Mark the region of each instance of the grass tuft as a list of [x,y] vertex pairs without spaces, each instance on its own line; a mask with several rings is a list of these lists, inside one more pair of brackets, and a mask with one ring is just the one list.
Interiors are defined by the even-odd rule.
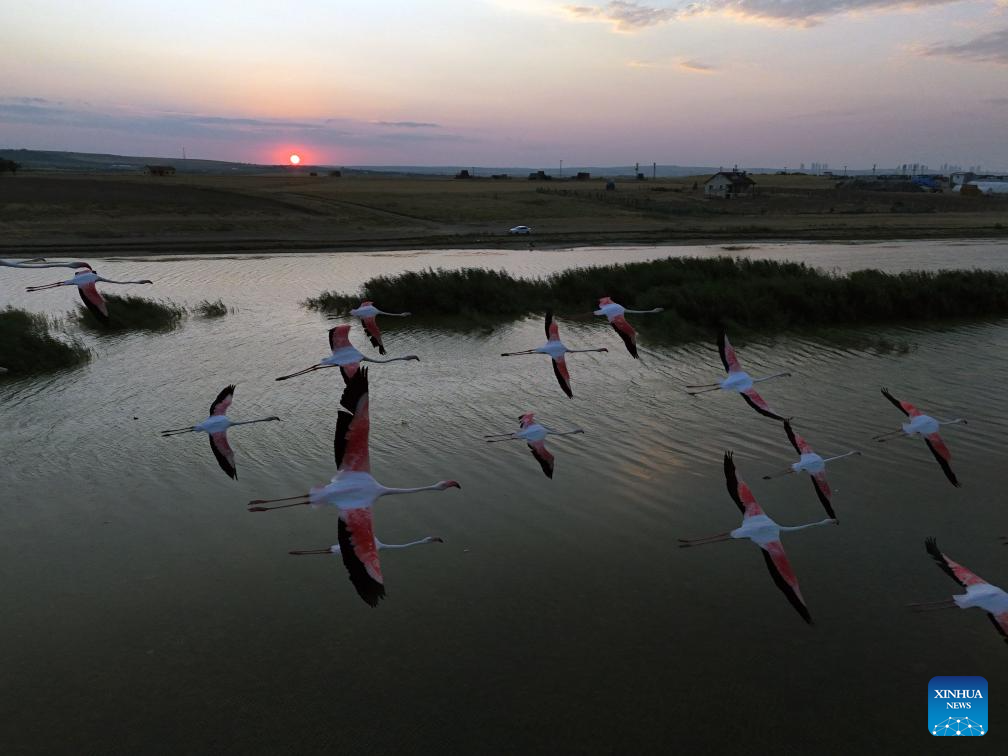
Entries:
[[635,327],[660,340],[679,341],[708,336],[720,326],[743,332],[802,330],[812,327],[901,323],[1008,316],[1008,273],[977,270],[954,270],[889,274],[876,270],[861,270],[846,275],[823,271],[801,263],[721,256],[713,258],[669,258],[646,262],[573,269],[541,278],[516,278],[505,272],[478,269],[418,271],[369,279],[355,295],[325,292],[304,302],[304,306],[331,314],[345,313],[363,298],[423,316],[488,317],[518,317],[552,308],[562,317],[587,316],[602,295],[633,309],[666,308],[664,313],[634,319]]
[[7,371],[0,371],[0,378],[14,378],[76,367],[91,360],[91,351],[78,339],[57,338],[52,334],[57,322],[46,315],[33,313],[11,307],[0,311],[0,366]]
[[156,300],[129,295],[125,296],[111,295],[105,294],[110,318],[108,324],[99,320],[83,306],[79,306],[74,314],[80,326],[100,332],[138,330],[155,331],[166,331],[176,328],[186,314],[185,308],[169,300]]
[[212,318],[221,317],[233,312],[233,308],[228,308],[221,299],[214,301],[204,300],[195,305],[191,310],[197,315],[204,318]]

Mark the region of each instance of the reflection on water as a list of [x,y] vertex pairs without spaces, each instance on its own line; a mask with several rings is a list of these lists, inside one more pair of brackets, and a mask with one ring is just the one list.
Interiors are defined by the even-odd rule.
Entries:
[[[680,551],[677,538],[722,531],[738,514],[726,491],[721,460],[728,449],[767,514],[786,526],[823,517],[808,480],[760,478],[795,461],[782,427],[724,392],[692,398],[682,388],[722,372],[714,344],[654,347],[633,361],[604,320],[561,322],[568,345],[609,345],[609,354],[578,354],[575,398],[566,398],[542,359],[501,359],[500,352],[543,342],[540,317],[465,333],[427,326],[420,317],[381,323],[390,354],[419,354],[422,361],[371,372],[371,464],[386,486],[457,477],[463,491],[384,500],[375,510],[375,530],[391,544],[435,533],[445,544],[382,556],[389,598],[373,611],[359,602],[338,559],[297,559],[288,551],[336,543],[336,512],[297,508],[265,516],[248,515],[246,501],[287,495],[331,478],[333,428],[343,382],[336,371],[319,371],[282,384],[273,378],[323,355],[330,321],[297,303],[324,288],[351,290],[371,275],[432,266],[486,265],[532,275],[578,264],[724,251],[716,247],[431,253],[106,260],[100,268],[115,278],[152,277],[156,294],[187,304],[220,297],[238,313],[212,320],[191,318],[170,334],[83,335],[98,355],[82,370],[0,386],[3,469],[2,630],[1,751],[118,753],[165,752],[577,752],[726,750],[744,738],[751,750],[916,752],[926,683],[951,663],[1004,688],[1003,645],[979,611],[908,613],[904,604],[946,598],[956,588],[926,557],[923,538],[936,534],[944,551],[995,583],[1007,584],[1001,485],[1008,411],[992,390],[1008,369],[1008,326],[970,322],[941,329],[896,327],[847,332],[847,338],[773,336],[738,347],[751,374],[794,373],[759,389],[824,456],[857,448],[864,456],[828,471],[839,525],[783,539],[816,625],[807,628],[772,584],[750,545],[736,542]],[[802,259],[830,268],[1008,267],[1004,243],[879,245],[763,245],[733,254]],[[159,430],[183,425],[228,382],[237,384],[241,419],[278,415],[284,422],[236,436],[241,474],[236,482],[221,474],[204,444],[159,437]],[[920,441],[870,442],[873,435],[897,428],[903,416],[878,393],[881,385],[938,416],[970,419],[942,431],[963,488],[953,489]],[[555,480],[537,473],[524,444],[484,444],[483,437],[525,412],[585,434],[564,442]],[[74,297],[31,299],[32,272],[9,270],[0,275],[0,300],[57,313],[74,306]],[[353,339],[368,343],[354,320]]]

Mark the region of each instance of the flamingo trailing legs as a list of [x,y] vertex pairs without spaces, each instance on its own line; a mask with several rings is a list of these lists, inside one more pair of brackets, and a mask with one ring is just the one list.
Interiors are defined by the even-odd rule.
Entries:
[[386,351],[382,339],[382,335],[376,320],[376,315],[383,315],[397,317],[404,317],[411,316],[410,312],[395,313],[382,311],[375,306],[369,299],[361,302],[360,307],[350,310],[350,315],[359,318],[370,339],[372,346],[378,348],[380,355],[385,355]]
[[530,412],[524,414],[519,418],[520,426],[520,431],[510,433],[485,435],[485,439],[490,443],[511,440],[525,440],[532,454],[539,463],[544,473],[548,478],[552,479],[555,465],[554,456],[545,448],[545,440],[548,435],[554,435],[561,436],[584,433],[583,429],[577,428],[567,431],[557,431],[549,428],[535,421],[534,414]]
[[226,413],[232,402],[235,389],[235,385],[230,385],[221,390],[211,405],[208,419],[188,428],[172,429],[161,432],[164,437],[193,432],[205,432],[209,434],[211,449],[218,464],[225,473],[234,480],[237,476],[233,451],[228,442],[227,431],[230,427],[272,421],[279,421],[280,417],[272,416],[254,420],[234,422],[227,417]]
[[664,308],[659,307],[648,310],[636,310],[628,309],[614,302],[609,296],[599,298],[599,309],[594,311],[595,316],[605,316],[613,328],[623,341],[630,355],[636,359],[640,359],[636,343],[636,332],[625,318],[624,313],[639,314],[654,314],[663,312]]
[[883,395],[906,415],[911,419],[902,425],[900,430],[875,436],[874,440],[884,442],[895,437],[922,438],[948,479],[954,486],[959,487],[960,483],[951,467],[951,453],[938,432],[941,425],[968,424],[965,419],[940,420],[924,414],[912,404],[896,399],[884,386],[881,390]]
[[558,326],[553,317],[552,310],[547,310],[545,318],[546,344],[533,349],[510,353],[501,353],[504,357],[539,354],[545,354],[550,356],[556,378],[561,388],[569,398],[573,398],[569,372],[564,358],[567,353],[600,352],[608,352],[608,348],[603,348],[572,350],[567,348],[559,338]]
[[[415,546],[436,543],[443,543],[445,539],[435,536],[428,536],[421,539],[401,544],[387,544],[382,542],[376,538],[375,542],[377,550],[393,550],[409,548]],[[340,554],[341,550],[340,544],[333,544],[332,546],[318,549],[296,550],[287,552],[292,555],[307,555]]]
[[[331,505],[339,510],[338,543],[342,559],[350,580],[358,594],[372,608],[385,596],[384,582],[378,558],[378,547],[373,531],[372,506],[380,497],[429,491],[439,491],[462,487],[456,480],[443,480],[431,485],[412,488],[394,488],[382,486],[371,476],[369,454],[369,402],[367,368],[360,368],[350,379],[343,393],[334,436],[334,457],[338,472],[328,485],[315,487],[307,493],[285,498],[249,501],[249,512],[262,512],[274,509],[306,505]],[[274,506],[263,506],[278,502],[290,502]]]
[[681,548],[737,539],[748,539],[759,546],[770,574],[777,586],[804,620],[811,624],[811,617],[800,590],[796,577],[780,541],[780,533],[796,531],[824,525],[836,525],[836,520],[832,518],[797,526],[780,526],[762,511],[749,488],[737,475],[731,452],[727,452],[724,457],[724,471],[729,494],[743,513],[743,522],[739,528],[704,538],[692,539],[679,539]]
[[321,369],[339,367],[345,383],[358,371],[361,362],[384,363],[399,361],[419,361],[419,357],[415,355],[410,355],[385,359],[375,359],[364,356],[350,342],[348,337],[350,326],[345,324],[334,327],[328,331],[331,354],[321,360],[318,364],[297,372],[276,378],[275,381],[283,381]]
[[718,346],[720,355],[725,368],[728,372],[727,377],[718,383],[714,384],[687,386],[689,395],[695,395],[720,390],[733,391],[738,392],[749,405],[760,414],[783,422],[785,418],[771,409],[766,402],[753,388],[753,384],[781,377],[789,377],[791,372],[783,372],[759,378],[754,378],[744,371],[737,357],[734,349],[728,340],[726,332],[721,331],[718,337]]

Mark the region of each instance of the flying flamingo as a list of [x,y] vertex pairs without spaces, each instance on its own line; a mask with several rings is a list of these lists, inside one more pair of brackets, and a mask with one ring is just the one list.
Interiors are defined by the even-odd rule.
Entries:
[[729,493],[744,515],[742,526],[731,531],[700,539],[679,539],[681,548],[735,539],[747,538],[759,545],[769,571],[775,583],[806,622],[811,623],[811,617],[800,591],[798,582],[780,541],[779,534],[824,525],[837,524],[836,520],[831,518],[803,525],[790,527],[780,526],[762,511],[748,486],[737,476],[731,452],[726,452],[724,459],[724,470]]
[[988,583],[968,569],[948,558],[937,546],[936,539],[932,537],[926,540],[926,550],[942,570],[966,590],[966,594],[957,594],[950,599],[934,602],[919,603],[909,605],[918,611],[958,607],[964,609],[972,607],[979,607],[986,611],[990,621],[1008,643],[1008,594],[1002,589]]
[[745,401],[760,414],[781,421],[787,419],[772,410],[767,403],[753,388],[753,384],[781,377],[789,377],[791,372],[783,372],[759,378],[752,378],[743,370],[737,357],[734,349],[729,342],[726,334],[723,330],[718,337],[718,348],[723,363],[728,373],[727,377],[718,383],[714,384],[687,386],[686,389],[699,389],[686,392],[693,395],[719,390],[734,391],[740,393]]
[[492,434],[484,436],[489,443],[511,440],[525,440],[532,454],[539,463],[544,473],[548,478],[552,479],[554,470],[554,456],[545,448],[545,438],[549,435],[555,435],[560,436],[583,433],[583,429],[577,428],[567,431],[557,431],[549,428],[535,421],[534,414],[530,412],[522,415],[519,419],[521,429],[516,432],[500,434]]
[[46,258],[34,258],[30,259],[16,261],[0,260],[0,267],[7,267],[33,269],[64,267],[76,269],[81,268],[90,268],[91,266],[85,262],[46,262]]
[[609,297],[601,297],[599,301],[599,309],[592,313],[597,316],[605,316],[613,328],[623,341],[632,358],[639,359],[635,338],[636,332],[624,317],[624,313],[639,314],[650,314],[663,312],[664,308],[659,307],[648,310],[636,310],[628,309],[616,303]]
[[600,352],[608,352],[608,348],[603,348],[572,350],[567,348],[560,340],[558,332],[558,326],[553,317],[552,310],[547,310],[545,318],[545,330],[547,337],[547,343],[537,348],[513,353],[502,353],[502,356],[513,356],[537,354],[546,354],[551,357],[553,368],[558,382],[563,391],[569,398],[573,398],[570,382],[570,378],[565,359],[565,353]]
[[[432,543],[444,543],[444,538],[433,536],[428,536],[421,539],[401,544],[386,544],[375,538],[375,544],[378,551],[385,550],[403,549],[419,545],[424,545]],[[315,549],[289,551],[288,553],[292,555],[306,555],[337,554],[341,554],[341,548],[339,544],[335,544],[330,547]]]
[[[453,480],[443,480],[428,486],[412,488],[391,488],[380,485],[370,474],[369,447],[369,405],[367,368],[360,368],[350,379],[343,393],[334,436],[334,456],[338,471],[328,485],[314,487],[306,494],[271,500],[256,500],[249,502],[250,513],[303,505],[333,505],[339,509],[338,540],[341,557],[358,595],[373,608],[386,595],[378,557],[378,547],[373,532],[372,506],[381,496],[460,488],[460,484]],[[288,501],[292,503],[269,507],[262,505]]]
[[960,485],[955,474],[950,467],[951,454],[938,432],[941,425],[956,424],[967,424],[967,420],[960,418],[949,420],[940,420],[924,414],[912,404],[896,399],[884,386],[881,390],[883,395],[906,415],[911,418],[909,422],[902,424],[901,430],[883,434],[874,437],[875,441],[883,442],[899,436],[910,438],[915,437],[922,437],[948,479],[956,488]]
[[289,375],[278,377],[275,381],[282,381],[320,369],[326,368],[339,367],[345,383],[358,371],[360,362],[364,361],[378,363],[415,360],[419,362],[419,357],[414,355],[378,360],[367,357],[361,353],[350,343],[348,335],[350,330],[350,325],[344,324],[330,329],[328,333],[331,354],[323,359],[316,365]]
[[101,322],[108,322],[109,318],[106,301],[96,287],[97,282],[120,284],[153,284],[152,280],[122,281],[116,281],[99,276],[91,267],[85,264],[71,279],[51,284],[26,288],[27,292],[32,292],[64,286],[76,286],[84,304]]
[[380,314],[397,317],[405,317],[410,316],[411,312],[394,313],[382,311],[373,305],[370,300],[364,300],[359,307],[350,311],[350,315],[359,318],[368,335],[372,345],[378,349],[380,355],[385,355],[386,351],[382,341],[382,335],[376,321],[376,316]]
[[807,442],[801,436],[794,432],[790,422],[786,420],[784,426],[788,437],[795,450],[800,456],[799,461],[792,464],[789,468],[777,473],[763,476],[766,480],[794,473],[808,472],[817,495],[827,514],[831,518],[836,518],[831,502],[831,490],[826,477],[825,468],[828,462],[855,455],[860,456],[861,451],[852,451],[832,457],[824,458],[814,452]]
[[233,422],[225,415],[232,402],[235,389],[235,385],[229,385],[220,392],[211,405],[208,418],[192,427],[162,431],[162,437],[194,432],[205,432],[209,434],[210,444],[213,454],[222,470],[233,479],[237,477],[233,451],[228,442],[227,433],[229,427],[271,421],[279,421],[280,417],[272,416],[256,420]]

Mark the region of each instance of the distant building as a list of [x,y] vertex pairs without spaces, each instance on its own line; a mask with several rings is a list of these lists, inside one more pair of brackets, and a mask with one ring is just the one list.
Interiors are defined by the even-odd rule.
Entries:
[[529,173],[528,180],[535,181],[547,181],[553,178],[543,170],[539,170]]
[[468,169],[461,169],[455,176],[456,179],[468,179],[472,178],[472,177]]
[[743,196],[753,196],[756,192],[756,182],[747,175],[745,171],[734,170],[729,172],[720,171],[707,180],[704,185],[704,195],[710,197],[729,198]]
[[164,165],[145,165],[145,173],[154,176],[173,176],[176,174],[176,170],[174,166]]
[[579,171],[576,175],[575,180],[580,181],[585,181],[590,180],[590,172]]

